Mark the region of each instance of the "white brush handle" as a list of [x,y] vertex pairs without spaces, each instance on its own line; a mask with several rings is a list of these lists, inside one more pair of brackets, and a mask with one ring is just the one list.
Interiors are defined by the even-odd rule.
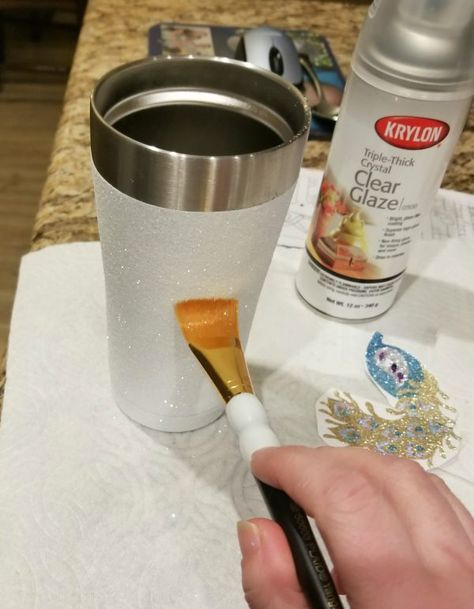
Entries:
[[259,449],[272,446],[279,446],[280,444],[277,437],[269,425],[268,418],[263,406],[255,395],[248,393],[242,393],[235,396],[227,403],[226,410],[227,417],[231,426],[238,435],[241,454],[244,459],[249,462],[253,452]]
[[[323,555],[318,545],[305,512],[282,490],[274,488],[257,479],[257,484],[273,519],[278,523],[286,535],[292,554],[298,579],[311,609],[343,609]],[[270,427],[264,407],[254,394],[243,393],[234,397],[227,403],[226,410],[228,421],[239,437],[240,450],[243,458],[249,462],[253,452],[264,447],[279,446],[278,439]]]

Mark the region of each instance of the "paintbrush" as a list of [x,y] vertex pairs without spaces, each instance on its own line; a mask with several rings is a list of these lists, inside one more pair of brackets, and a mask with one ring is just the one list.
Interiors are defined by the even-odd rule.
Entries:
[[[227,404],[226,413],[231,427],[237,432],[242,456],[249,462],[253,452],[264,447],[279,445],[279,441],[269,425],[264,407],[255,395],[250,376],[239,337],[237,300],[231,299],[197,299],[179,302],[175,306],[175,312],[183,334],[191,350],[202,365]],[[290,547],[300,585],[310,606],[314,609],[343,609],[327,566],[317,543],[305,512],[284,492],[268,485],[257,479],[258,486],[272,517],[283,529]]]

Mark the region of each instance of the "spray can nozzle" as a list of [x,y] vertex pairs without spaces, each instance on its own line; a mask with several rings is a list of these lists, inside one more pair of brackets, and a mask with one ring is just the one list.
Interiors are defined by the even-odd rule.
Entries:
[[451,95],[472,95],[474,83],[474,3],[464,0],[374,0],[360,34],[353,58],[353,70],[371,84],[377,85],[382,80],[411,92],[418,91],[437,93],[446,100]]

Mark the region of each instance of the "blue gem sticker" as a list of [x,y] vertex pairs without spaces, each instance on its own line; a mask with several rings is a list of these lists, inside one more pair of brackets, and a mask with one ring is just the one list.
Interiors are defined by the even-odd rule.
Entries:
[[423,370],[419,361],[409,353],[397,347],[383,343],[383,335],[379,332],[375,332],[372,337],[368,345],[365,356],[366,365],[370,378],[384,391],[395,397],[399,397],[401,390],[409,389],[411,382],[420,382],[423,378]]

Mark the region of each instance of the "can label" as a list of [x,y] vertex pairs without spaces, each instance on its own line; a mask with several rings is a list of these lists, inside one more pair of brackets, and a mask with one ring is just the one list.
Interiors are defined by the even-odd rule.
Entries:
[[458,102],[422,101],[399,97],[373,88],[353,74],[345,93],[345,100],[336,129],[306,244],[310,264],[303,263],[297,286],[303,297],[320,310],[335,316],[355,319],[374,316],[384,312],[393,302],[407,263],[408,252],[419,233],[422,217],[433,199],[439,186],[453,148],[461,131],[470,100]]

